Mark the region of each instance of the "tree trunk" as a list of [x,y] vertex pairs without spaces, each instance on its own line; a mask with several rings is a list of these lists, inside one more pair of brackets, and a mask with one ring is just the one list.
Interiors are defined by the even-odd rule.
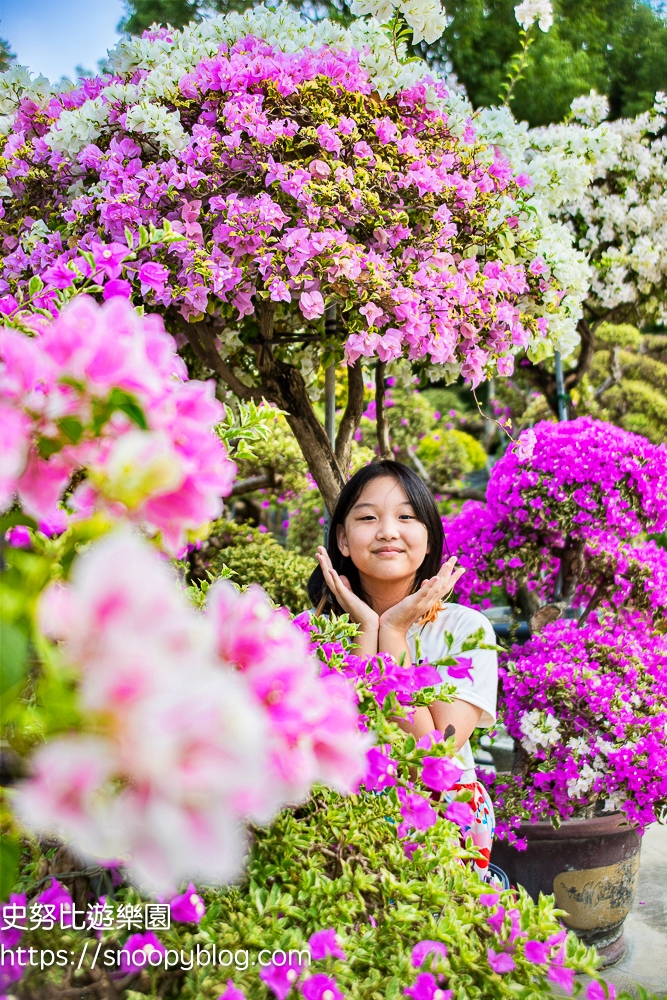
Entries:
[[[585,318],[581,318],[577,328],[581,338],[581,344],[579,356],[576,367],[564,375],[564,388],[566,392],[574,388],[582,379],[589,369],[593,358],[594,350],[595,330],[602,320],[596,320],[591,323]],[[549,371],[544,363],[540,362],[523,369],[530,383],[544,395],[554,415],[558,416],[558,403],[556,382],[554,373]],[[568,411],[568,417],[572,416]]]
[[[180,325],[198,358],[242,400],[260,402],[263,398],[285,411],[287,421],[295,435],[309,469],[319,487],[328,510],[332,512],[345,478],[323,426],[318,419],[306,389],[306,385],[298,368],[275,358],[272,345],[274,309],[273,304],[261,302],[258,306],[260,342],[256,348],[256,362],[260,375],[260,385],[251,388],[242,383],[220,356],[215,343],[215,331],[205,320],[195,324],[182,321]],[[350,446],[351,438],[361,416],[360,408],[363,404],[363,382],[360,365],[350,376],[353,389],[344,418],[345,429],[341,444],[342,455]]]
[[376,389],[375,395],[376,409],[376,430],[381,459],[386,460],[391,460],[393,456],[390,445],[389,428],[386,416],[385,403],[386,390],[385,379],[385,374],[386,366],[385,362],[378,360],[375,373]]
[[359,360],[355,365],[347,366],[348,396],[347,404],[338,431],[335,448],[338,465],[345,479],[349,470],[352,440],[355,432],[359,426],[363,410],[363,398],[364,394],[363,371],[361,363]]

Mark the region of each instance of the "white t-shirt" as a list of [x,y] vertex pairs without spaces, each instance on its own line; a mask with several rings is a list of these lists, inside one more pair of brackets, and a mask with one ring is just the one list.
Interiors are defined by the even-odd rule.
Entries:
[[[472,679],[465,678],[457,679],[449,677],[445,665],[436,666],[444,681],[456,686],[458,698],[482,709],[482,713],[477,726],[487,728],[493,726],[496,720],[496,709],[498,678],[497,654],[495,650],[477,649],[462,651],[463,643],[473,634],[483,628],[485,643],[496,644],[496,637],[491,623],[481,612],[456,604],[446,604],[435,621],[422,625],[415,623],[407,630],[407,640],[413,662],[417,662],[416,637],[419,637],[419,661],[434,663],[451,655],[472,659]],[[470,744],[467,740],[458,753],[466,770],[459,780],[465,784],[476,780],[474,761]],[[454,640],[450,649],[445,638],[445,632],[449,632]]]

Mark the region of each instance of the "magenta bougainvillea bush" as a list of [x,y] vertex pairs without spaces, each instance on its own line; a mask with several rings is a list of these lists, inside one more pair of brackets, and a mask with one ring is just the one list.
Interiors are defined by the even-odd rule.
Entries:
[[661,534],[667,526],[667,447],[589,417],[563,423],[542,423],[523,433],[495,465],[488,486],[486,503],[468,502],[460,514],[444,523],[450,550],[458,552],[467,570],[457,587],[462,599],[471,604],[490,604],[492,588],[497,588],[531,615],[544,604],[557,605],[561,614],[570,606],[581,608],[587,616],[600,604],[631,607],[648,612],[659,626],[667,607],[667,552],[646,538],[646,533]]
[[499,819],[498,833],[522,848],[526,843],[518,828],[522,822],[554,821],[621,809],[641,831],[650,823],[667,817],[667,551],[645,535],[664,532],[667,522],[667,449],[607,423],[584,418],[562,423],[541,423],[518,438],[495,465],[488,485],[487,504],[469,503],[444,525],[450,550],[457,551],[467,570],[457,587],[462,602],[484,607],[507,601],[528,618],[533,636],[525,646],[515,645],[501,656],[500,718],[519,750],[513,774],[497,774],[493,787]]
[[519,747],[519,763],[514,775],[497,774],[493,787],[494,802],[502,816],[499,832],[521,847],[524,839],[517,832],[521,821],[565,820],[578,815],[622,810],[641,832],[652,822],[667,820],[667,635],[656,632],[650,618],[640,613],[622,613],[617,616],[604,615],[581,626],[576,621],[563,619],[548,624],[523,647],[518,646],[501,656],[501,711],[504,725]]

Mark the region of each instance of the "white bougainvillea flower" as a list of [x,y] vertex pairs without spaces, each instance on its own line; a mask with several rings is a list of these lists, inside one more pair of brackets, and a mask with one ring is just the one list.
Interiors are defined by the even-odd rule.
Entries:
[[551,0],[523,0],[523,2],[515,7],[514,11],[517,22],[527,31],[533,23],[538,22],[540,30],[545,33],[549,31],[553,23],[553,13]]

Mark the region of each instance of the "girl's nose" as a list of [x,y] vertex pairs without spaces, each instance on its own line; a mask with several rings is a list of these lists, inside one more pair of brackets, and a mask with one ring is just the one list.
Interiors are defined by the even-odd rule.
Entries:
[[393,518],[381,518],[378,525],[377,533],[377,537],[386,540],[394,539],[400,536],[400,524]]

